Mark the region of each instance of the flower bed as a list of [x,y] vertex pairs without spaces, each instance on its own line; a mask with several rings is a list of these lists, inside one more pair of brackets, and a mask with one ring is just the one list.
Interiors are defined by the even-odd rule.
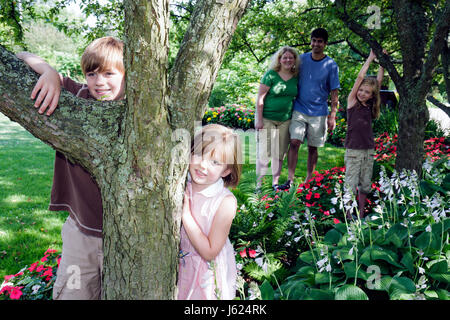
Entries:
[[22,269],[17,274],[5,276],[0,288],[0,300],[52,300],[52,295],[53,285],[56,278],[56,271],[59,265],[60,255],[54,249],[48,249],[42,258],[29,266]]
[[224,106],[216,108],[209,108],[205,113],[202,120],[203,125],[214,123],[222,124],[222,125],[237,129],[241,129],[246,130],[254,127],[254,110],[243,105],[231,104],[233,105]]

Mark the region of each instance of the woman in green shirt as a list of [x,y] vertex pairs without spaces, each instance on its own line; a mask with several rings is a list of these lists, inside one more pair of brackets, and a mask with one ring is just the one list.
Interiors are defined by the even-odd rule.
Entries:
[[293,102],[298,92],[297,87],[300,62],[297,51],[290,47],[284,46],[273,55],[271,64],[268,71],[264,75],[261,81],[256,102],[256,109],[255,128],[257,131],[257,142],[258,140],[256,169],[257,177],[257,188],[261,187],[263,177],[267,172],[270,160],[272,160],[272,185],[275,191],[278,186],[278,182],[281,171],[283,160],[289,144],[289,126],[292,113]]

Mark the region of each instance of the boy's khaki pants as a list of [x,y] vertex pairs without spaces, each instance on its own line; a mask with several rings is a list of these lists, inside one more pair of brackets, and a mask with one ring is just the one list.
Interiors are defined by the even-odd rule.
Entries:
[[103,262],[102,238],[85,235],[80,231],[71,217],[69,216],[63,226],[61,234],[63,243],[62,254],[53,291],[53,300],[96,300],[101,299],[101,281]]

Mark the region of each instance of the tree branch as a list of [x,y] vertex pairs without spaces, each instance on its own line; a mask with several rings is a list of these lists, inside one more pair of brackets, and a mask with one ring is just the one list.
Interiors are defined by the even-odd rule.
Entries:
[[[447,50],[447,41],[449,33],[450,21],[450,1],[446,1],[446,5],[441,12],[438,13],[436,19],[436,25],[435,30],[426,61],[423,65],[421,75],[418,84],[418,95],[425,98],[431,87],[431,81],[438,62],[439,55],[441,55],[443,65],[447,64],[447,70],[444,66],[444,75],[448,71],[448,54],[445,58],[445,50]],[[448,79],[446,79],[446,84],[448,84]]]
[[439,108],[443,111],[450,117],[450,107],[441,102],[435,98],[430,94],[428,94],[426,98],[427,100]]
[[388,72],[396,87],[400,91],[404,91],[403,83],[399,74],[394,65],[388,56],[383,54],[381,45],[370,33],[368,29],[363,26],[350,17],[346,10],[345,1],[340,0],[336,0],[335,4],[337,8],[337,14],[340,19],[348,26],[348,28],[358,35],[366,42],[367,42],[374,51],[377,56],[380,63]]
[[123,115],[123,103],[111,103],[90,101],[76,97],[62,89],[58,107],[54,113],[49,117],[45,115],[40,115],[33,106],[34,102],[29,97],[38,79],[38,75],[12,53],[0,45],[0,111],[13,121],[17,122],[38,138],[64,154],[70,159],[79,163],[95,176],[102,167],[109,165],[103,160],[106,154],[110,154],[111,147],[117,139]]
[[[238,0],[228,1],[223,4],[219,1],[199,0],[192,15],[190,24],[184,38],[169,77],[170,93],[169,111],[171,118],[171,124],[173,128],[183,128],[192,132],[194,122],[200,120],[206,108],[212,87],[223,59],[223,57],[231,39],[231,35],[234,31],[240,18],[243,14],[250,0]],[[186,112],[191,109],[196,112]]]

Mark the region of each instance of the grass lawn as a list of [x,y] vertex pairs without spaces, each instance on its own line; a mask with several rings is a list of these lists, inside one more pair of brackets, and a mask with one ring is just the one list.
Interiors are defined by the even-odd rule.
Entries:
[[[47,210],[50,198],[53,173],[54,153],[53,149],[34,137],[16,123],[10,121],[7,117],[0,113],[0,279],[7,275],[16,273],[22,268],[33,263],[43,256],[48,247],[61,251],[61,227],[68,214],[61,212],[52,212]],[[239,191],[245,193],[254,191],[255,185],[255,162],[256,146],[254,134],[246,133],[241,133],[244,146],[244,165]],[[344,150],[327,144],[324,148],[319,148],[319,159],[317,167],[318,171],[332,168],[338,166],[343,166]],[[302,146],[299,153],[299,160],[296,171],[297,182],[303,182],[306,173],[307,153],[307,146]],[[287,164],[285,160],[281,176],[280,183],[284,183],[287,179]],[[271,189],[271,176],[267,176],[264,181],[264,188]]]
[[66,213],[51,212],[47,210],[49,202],[53,173],[54,153],[53,149],[34,137],[19,125],[10,121],[7,117],[0,113],[0,277],[1,281],[5,275],[17,273],[21,268],[34,262],[41,258],[46,250],[50,248],[61,250],[61,227],[67,216]]

